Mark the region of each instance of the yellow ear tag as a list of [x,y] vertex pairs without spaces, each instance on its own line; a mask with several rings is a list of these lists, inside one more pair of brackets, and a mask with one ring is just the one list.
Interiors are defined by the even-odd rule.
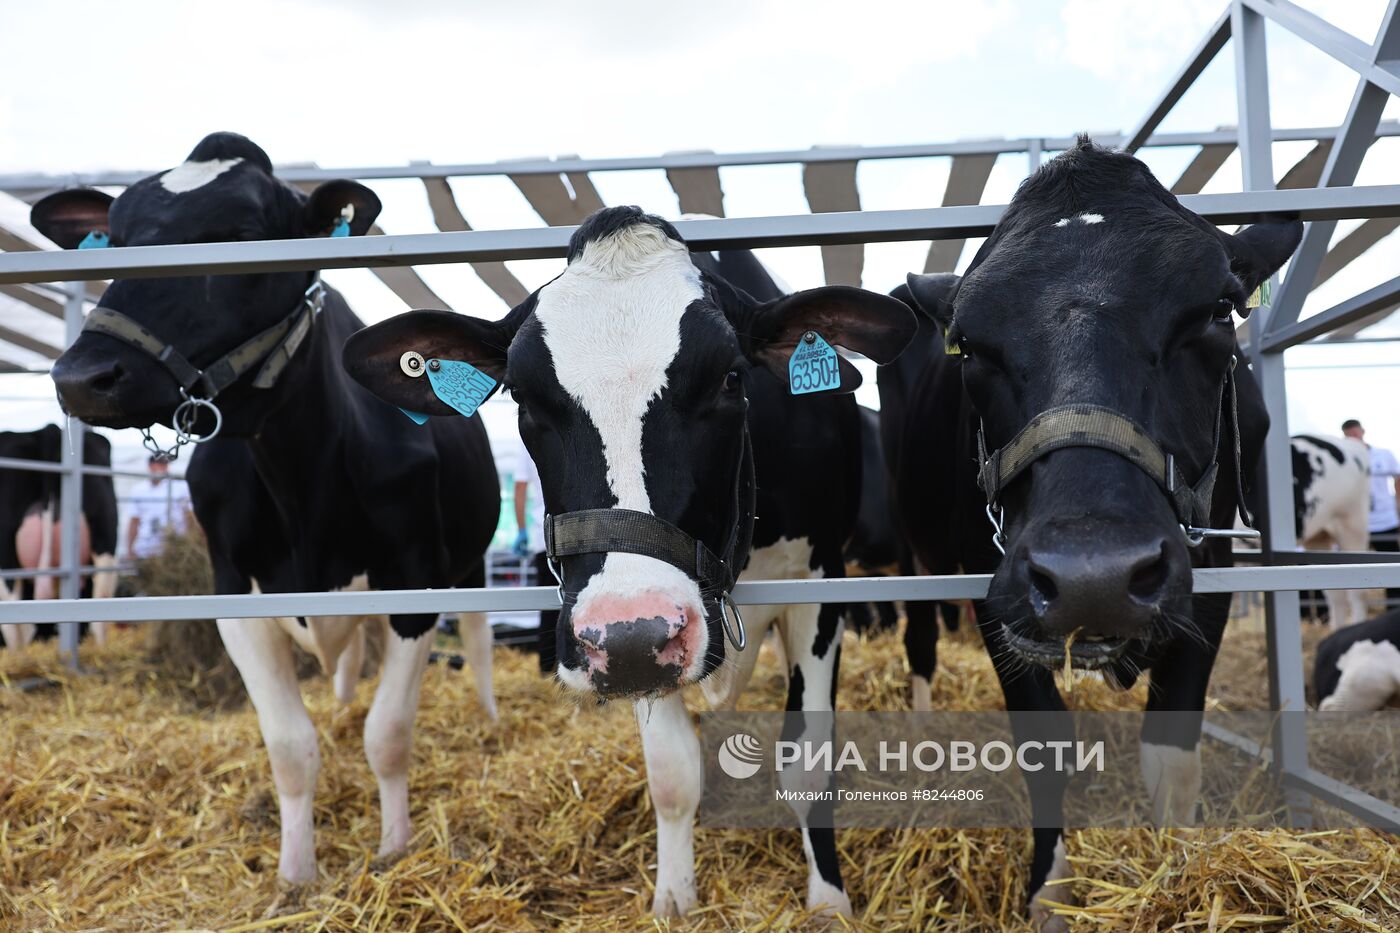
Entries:
[[1245,305],[1246,309],[1253,309],[1270,303],[1271,297],[1271,284],[1270,280],[1265,280],[1248,298]]
[[948,336],[948,332],[945,328],[944,335],[944,351],[945,355],[962,355],[961,347],[955,342],[949,342]]

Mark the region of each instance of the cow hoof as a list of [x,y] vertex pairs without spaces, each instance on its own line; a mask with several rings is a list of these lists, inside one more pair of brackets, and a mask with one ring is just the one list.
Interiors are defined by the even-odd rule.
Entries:
[[809,884],[807,903],[808,910],[825,917],[829,921],[835,921],[837,916],[849,919],[853,917],[853,912],[847,892],[815,877]]
[[918,712],[932,711],[931,694],[931,683],[929,679],[917,674],[911,677],[911,710]]
[[406,849],[398,848],[387,852],[382,851],[369,861],[368,870],[373,873],[382,873],[388,871],[406,855]]
[[670,888],[658,886],[654,898],[652,908],[653,914],[659,917],[673,917],[677,918],[683,916],[696,906],[697,900],[693,886]]
[[262,919],[268,920],[305,911],[314,891],[314,886],[312,882],[295,883],[279,876],[278,881],[279,892],[263,913]]
[[1068,919],[1053,912],[1053,907],[1046,901],[1052,901],[1057,904],[1068,905],[1075,903],[1069,886],[1057,885],[1051,887],[1047,885],[1032,899],[1030,913],[1031,928],[1041,933],[1069,933],[1070,929]]

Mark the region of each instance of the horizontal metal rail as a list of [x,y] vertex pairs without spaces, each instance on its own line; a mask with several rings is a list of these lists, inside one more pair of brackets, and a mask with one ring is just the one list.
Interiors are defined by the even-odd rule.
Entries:
[[[376,180],[633,171],[926,158],[1027,153],[1036,148],[1044,152],[1062,151],[1075,145],[1076,138],[1057,136],[955,141],[938,143],[868,147],[850,146],[734,153],[682,152],[643,157],[530,159],[454,164],[410,163],[406,165],[343,167],[285,166],[274,169],[277,176],[290,183],[313,183],[342,178]],[[20,173],[0,175],[0,190],[19,192],[43,191],[75,185],[126,186],[156,173],[149,170],[62,173]],[[1200,132],[1154,133],[1141,145],[1154,148],[1187,147],[1237,143],[1238,135],[1234,128]],[[1272,135],[1275,142],[1316,141],[1335,137],[1336,127],[1275,129]],[[1120,147],[1130,140],[1126,133],[1091,134],[1100,145]],[[1387,121],[1377,128],[1377,137],[1400,136],[1400,123]]]
[[[556,587],[521,587],[203,596],[143,597],[116,599],[0,603],[0,624],[27,622],[129,621],[288,616],[376,615],[380,614],[548,610],[560,607]],[[974,599],[985,597],[991,575],[956,575],[948,576],[854,578],[826,580],[781,580],[740,582],[733,592],[738,605],[762,605]],[[1306,589],[1363,589],[1400,585],[1400,565],[1356,564],[1304,567],[1201,568],[1194,571],[1194,591],[1200,593],[1287,591]]]
[[[573,226],[508,230],[197,244],[0,254],[0,284],[50,281],[395,266],[563,257]],[[678,221],[676,226],[694,250],[705,250],[848,244],[977,237],[990,233],[1006,207],[1002,205],[971,205],[895,211],[869,211]],[[1279,213],[1317,220],[1400,216],[1400,186],[1363,186],[1188,195],[1180,203],[1218,225],[1248,224]]]
[[[66,468],[57,462],[15,458],[0,458],[0,470],[11,470],[57,474],[66,472]],[[145,471],[124,470],[84,464],[80,466],[80,472],[89,475],[120,477],[149,478],[151,474]],[[174,474],[166,473],[164,479],[184,479],[183,474]]]
[[89,576],[106,572],[112,572],[122,575],[128,575],[134,573],[137,565],[133,563],[122,563],[104,567],[93,565],[85,565],[75,568],[60,567],[41,569],[0,570],[0,580],[17,579],[25,579],[44,576],[64,576],[72,573],[76,573],[82,576]]

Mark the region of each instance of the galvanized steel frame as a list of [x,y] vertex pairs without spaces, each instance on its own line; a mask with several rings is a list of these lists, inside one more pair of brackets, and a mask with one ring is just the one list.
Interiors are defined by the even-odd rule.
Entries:
[[[1395,65],[1400,33],[1392,0],[1375,43],[1368,46],[1286,0],[1233,0],[1141,123],[1125,136],[1099,138],[1132,150],[1151,145],[1236,145],[1241,153],[1243,193],[1182,196],[1182,202],[1217,224],[1249,223],[1271,214],[1294,213],[1310,225],[1272,306],[1258,308],[1251,325],[1258,337],[1249,351],[1274,424],[1265,447],[1265,566],[1196,570],[1196,592],[1266,592],[1271,701],[1276,710],[1305,709],[1298,592],[1299,588],[1365,588],[1400,584],[1400,564],[1377,561],[1305,564],[1294,539],[1283,350],[1362,318],[1400,295],[1400,279],[1385,283],[1300,324],[1296,317],[1322,263],[1336,219],[1400,216],[1400,186],[1350,187],[1366,149],[1377,136],[1397,134],[1397,126],[1377,122],[1386,98],[1400,91]],[[523,230],[471,231],[416,235],[0,254],[0,285],[68,281],[65,314],[68,343],[77,337],[83,315],[83,280],[202,273],[374,267],[563,256],[571,226]],[[76,622],[98,621],[550,609],[558,604],[552,587],[144,598],[77,602],[76,534],[64,533],[63,599],[46,603],[0,604],[0,624],[49,621],[66,623],[64,649],[76,660]],[[1003,205],[969,205],[907,211],[856,212],[681,222],[678,227],[696,249],[849,244],[886,241],[955,239],[986,235],[999,219]],[[287,169],[279,173],[294,184],[336,177],[421,179],[494,174],[524,175],[842,161],[1023,152],[1037,165],[1044,150],[1068,148],[1073,139],[1042,139],[741,154],[686,153],[651,159],[562,160],[345,170]],[[1359,74],[1357,90],[1345,123],[1332,130],[1274,131],[1269,122],[1265,20],[1275,21]],[[739,605],[970,598],[984,596],[989,577],[936,577],[744,582],[734,592]],[[1159,123],[1229,40],[1234,42],[1239,129],[1197,134],[1155,134]],[[1306,734],[1292,716],[1274,734],[1270,764],[1285,785],[1385,825],[1394,825],[1400,810],[1314,772],[1307,763]],[[1271,142],[1290,139],[1331,140],[1319,186],[1275,191]],[[62,519],[66,533],[77,527],[82,473],[79,425],[64,448]],[[142,176],[131,172],[0,178],[0,190],[35,191],[70,183],[124,185]]]

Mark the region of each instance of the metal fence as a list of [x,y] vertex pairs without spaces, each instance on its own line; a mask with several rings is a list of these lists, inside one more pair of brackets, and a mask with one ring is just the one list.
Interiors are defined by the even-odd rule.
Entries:
[[[1267,614],[1270,697],[1276,711],[1306,708],[1298,590],[1400,586],[1400,565],[1373,554],[1306,554],[1296,550],[1283,350],[1371,319],[1400,301],[1400,277],[1299,322],[1301,304],[1341,245],[1328,252],[1337,219],[1370,218],[1400,227],[1400,186],[1350,187],[1365,151],[1378,136],[1397,132],[1378,120],[1389,94],[1400,93],[1400,28],[1392,0],[1375,43],[1367,45],[1285,0],[1234,0],[1140,124],[1125,135],[1104,140],[1132,151],[1151,144],[1238,147],[1245,191],[1232,194],[1182,194],[1182,203],[1219,225],[1247,223],[1288,211],[1308,222],[1306,235],[1272,301],[1253,314],[1247,348],[1273,420],[1265,456],[1265,533],[1262,566],[1195,570],[1196,592],[1263,592]],[[436,263],[496,264],[504,260],[563,256],[572,226],[473,232],[462,224],[454,233],[0,254],[0,286],[129,277],[361,267],[393,268]],[[147,598],[77,602],[76,534],[64,533],[64,599],[46,603],[0,604],[0,623],[57,622],[536,610],[559,606],[553,587]],[[701,250],[808,245],[828,247],[897,240],[934,240],[929,263],[949,261],[936,245],[989,234],[1004,206],[972,203],[909,211],[841,211],[794,216],[682,221],[675,225],[693,248]],[[468,174],[567,176],[577,189],[584,172],[632,169],[713,171],[719,165],[801,162],[808,166],[869,159],[1023,151],[1036,166],[1044,150],[1069,146],[1070,140],[1026,141],[718,156],[711,154],[646,159],[564,160],[472,166],[417,166],[335,172],[365,178],[420,177],[428,180]],[[1356,92],[1344,123],[1335,129],[1275,132],[1270,125],[1264,26],[1268,18],[1358,73]],[[740,605],[981,598],[990,578],[972,576],[742,582],[733,594]],[[1340,784],[1310,768],[1301,720],[1287,716],[1272,738],[1271,765],[1305,814],[1307,794],[1385,825],[1400,826],[1400,809]],[[1229,132],[1154,137],[1156,127],[1225,44],[1234,42],[1239,127]],[[1319,141],[1306,186],[1275,191],[1271,141],[1296,138]],[[77,526],[81,443],[64,447],[62,519],[68,532]],[[70,343],[82,325],[84,287],[70,284],[64,313]],[[51,188],[55,178],[0,179],[0,190]],[[324,169],[283,172],[293,183],[320,179]],[[127,175],[98,175],[77,180],[120,185],[135,180]],[[1222,734],[1214,737],[1240,745],[1238,738]]]

